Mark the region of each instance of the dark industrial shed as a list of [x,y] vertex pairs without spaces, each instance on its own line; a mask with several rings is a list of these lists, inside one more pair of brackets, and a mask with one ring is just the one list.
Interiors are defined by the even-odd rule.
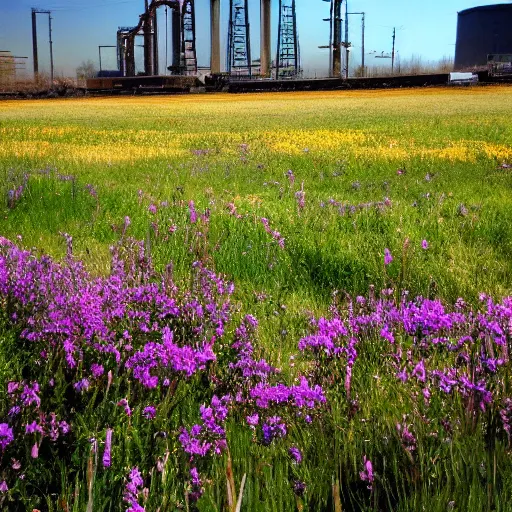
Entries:
[[486,66],[488,54],[512,54],[512,3],[476,7],[465,10],[458,13],[457,35],[455,57],[455,69],[460,70],[466,68]]

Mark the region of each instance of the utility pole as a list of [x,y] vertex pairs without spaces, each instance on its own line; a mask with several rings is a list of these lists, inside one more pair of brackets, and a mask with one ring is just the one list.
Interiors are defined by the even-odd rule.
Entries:
[[341,78],[342,67],[341,64],[342,30],[342,21],[341,16],[342,0],[333,0],[333,11],[331,21],[333,25],[332,48],[332,75],[337,78]]
[[349,71],[349,47],[348,36],[349,32],[348,21],[348,0],[345,0],[345,39],[344,43],[345,49],[345,79],[348,79]]
[[347,14],[350,15],[362,15],[362,36],[361,55],[361,59],[362,75],[364,78],[365,74],[365,12],[351,12]]
[[393,34],[392,38],[393,42],[392,47],[392,56],[391,69],[393,75],[394,69],[395,51],[395,46],[396,30],[397,29],[393,28]]
[[366,13],[362,12],[362,76],[365,77],[365,14]]
[[49,10],[48,14],[49,22],[49,36],[50,56],[51,78],[52,87],[53,86],[54,74],[54,69],[53,52],[52,31],[52,20],[51,13]]
[[48,32],[50,36],[50,75],[52,83],[52,87],[53,85],[53,51],[52,30],[52,13],[48,11]]
[[34,78],[37,78],[38,72],[38,58],[37,35],[36,12],[36,10],[32,7],[32,28],[33,50],[33,62],[34,74]]
[[54,78],[54,67],[53,52],[52,29],[52,19],[50,10],[40,10],[32,7],[32,27],[33,47],[34,69],[34,76],[37,77],[39,71],[38,68],[38,56],[37,35],[36,14],[48,14],[49,20],[49,36],[50,58],[50,73],[52,85]]

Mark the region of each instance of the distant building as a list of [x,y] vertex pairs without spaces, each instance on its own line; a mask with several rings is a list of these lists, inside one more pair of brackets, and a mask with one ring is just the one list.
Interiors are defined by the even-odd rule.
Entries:
[[455,69],[459,70],[487,66],[487,55],[492,54],[512,54],[512,4],[499,4],[477,7],[464,10],[458,13],[457,34],[455,56]]

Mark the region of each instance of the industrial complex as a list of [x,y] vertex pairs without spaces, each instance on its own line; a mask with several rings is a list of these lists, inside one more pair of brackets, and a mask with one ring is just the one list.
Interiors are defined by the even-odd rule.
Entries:
[[[186,91],[199,85],[205,85],[210,90],[219,90],[227,86],[230,90],[304,89],[428,85],[446,83],[448,74],[420,78],[406,77],[366,78],[364,62],[364,13],[348,13],[347,0],[322,0],[330,4],[330,16],[323,21],[329,22],[329,69],[329,78],[314,81],[303,79],[301,72],[300,46],[296,18],[296,0],[279,0],[278,14],[277,51],[276,56],[271,56],[272,40],[271,0],[260,0],[260,51],[258,57],[251,52],[251,39],[248,0],[225,0],[229,5],[228,34],[221,34],[221,0],[210,0],[210,64],[207,70],[200,71],[197,64],[195,0],[145,0],[143,11],[134,25],[118,27],[114,46],[117,54],[117,70],[102,70],[100,46],[100,71],[97,77],[87,81],[87,89],[92,90]],[[496,79],[509,79],[512,73],[512,3],[470,8],[458,13],[457,35],[454,70],[479,72],[479,80]],[[348,14],[362,14],[362,74],[357,78],[349,77]],[[165,26],[166,48],[170,47],[170,62],[166,59],[165,69],[160,69],[158,11],[165,8],[166,21]],[[38,73],[36,14],[48,14],[50,25],[50,51],[51,57],[51,12],[32,9],[34,52],[34,74]],[[136,65],[136,47],[143,47],[143,65]],[[227,50],[225,56],[221,56],[221,39],[227,36]],[[168,35],[167,19],[169,12],[171,29]],[[393,31],[392,63],[395,56]],[[205,79],[201,84],[197,79],[200,75]]]

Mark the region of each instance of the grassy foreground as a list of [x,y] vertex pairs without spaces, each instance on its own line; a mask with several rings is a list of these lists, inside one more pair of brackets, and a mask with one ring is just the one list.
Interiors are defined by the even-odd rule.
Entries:
[[[118,384],[114,392],[98,380],[87,396],[67,397],[80,379],[88,377],[87,356],[79,375],[56,356],[51,368],[43,366],[9,314],[10,292],[0,298],[5,313],[0,322],[0,424],[12,405],[6,382],[34,382],[51,387],[49,372],[59,368],[60,395],[51,399],[51,408],[73,416],[72,441],[60,449],[46,447],[44,434],[38,440],[41,456],[20,482],[10,459],[31,461],[31,438],[11,456],[2,450],[0,477],[10,487],[0,499],[6,509],[84,510],[96,495],[94,510],[122,510],[122,492],[131,467],[139,467],[151,497],[138,499],[149,510],[227,510],[231,483],[237,490],[245,473],[247,481],[242,510],[394,510],[509,510],[512,491],[506,400],[510,395],[508,353],[484,327],[467,328],[475,344],[456,353],[438,351],[438,339],[460,339],[464,328],[442,326],[413,333],[395,319],[385,319],[372,331],[328,334],[345,350],[342,362],[319,350],[311,357],[297,349],[299,341],[318,331],[311,318],[339,316],[354,329],[344,297],[361,306],[359,317],[372,316],[371,290],[389,290],[389,300],[398,308],[405,293],[442,301],[450,311],[461,296],[469,308],[480,308],[482,291],[498,301],[512,292],[512,87],[466,89],[229,95],[0,102],[0,235],[39,255],[46,253],[59,261],[66,258],[65,232],[73,237],[73,254],[93,276],[106,277],[111,270],[111,246],[123,246],[129,237],[140,241],[158,276],[170,261],[178,288],[188,289],[195,260],[235,283],[231,313],[217,356],[217,367],[179,382],[171,394],[160,386],[152,396],[110,360]],[[203,482],[187,483],[191,463],[177,440],[180,427],[195,423],[200,405],[222,391],[231,393],[229,365],[241,357],[228,351],[242,317],[253,314],[260,322],[252,340],[256,354],[282,370],[279,377],[290,387],[300,375],[323,387],[328,403],[308,427],[291,412],[275,409],[272,417],[285,417],[289,435],[268,438],[246,424],[246,415],[254,412],[253,394],[238,410],[234,404],[225,426],[229,452],[197,463]],[[434,372],[423,380],[417,365],[423,360],[429,372],[458,368],[475,386],[439,392]],[[107,429],[114,429],[113,463],[108,472],[90,454],[89,438],[103,445]],[[485,384],[495,394],[492,406],[476,398],[491,356],[503,361]],[[133,398],[133,422],[108,409],[125,397]],[[140,417],[149,400],[160,407],[156,422],[148,426]],[[153,477],[158,458],[170,465],[160,478]],[[305,459],[298,464],[287,451],[299,445]],[[350,362],[350,339],[358,338],[357,360]],[[404,363],[410,378],[405,383],[394,376]],[[365,458],[372,459],[375,476],[370,484]],[[386,325],[394,336],[392,345],[381,331]],[[244,390],[250,394],[256,383],[243,381]],[[204,496],[192,504],[198,486]],[[165,445],[154,435],[166,431]],[[356,296],[365,296],[369,303],[356,302]],[[351,385],[345,382],[354,365]],[[508,348],[512,333],[504,331]],[[386,249],[393,258],[385,263]]]

